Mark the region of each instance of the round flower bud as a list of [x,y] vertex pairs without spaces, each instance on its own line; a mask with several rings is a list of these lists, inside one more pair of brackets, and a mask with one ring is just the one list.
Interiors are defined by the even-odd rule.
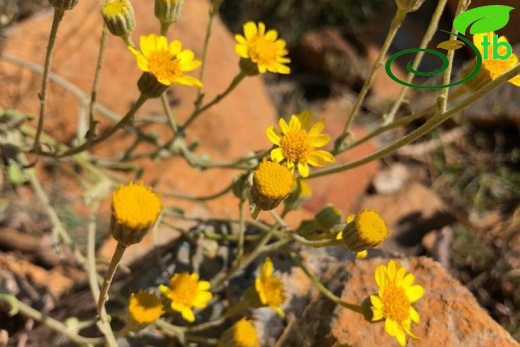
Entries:
[[360,213],[349,223],[344,227],[342,234],[342,239],[345,246],[352,252],[360,252],[369,248],[375,247],[385,240],[389,233],[386,223],[376,211],[365,209]]
[[184,2],[184,0],[155,0],[155,17],[158,18],[160,22],[165,24],[169,24],[177,22],[180,16],[181,12]]
[[49,3],[57,10],[59,10],[64,11],[73,9],[77,4],[78,2],[78,0],[49,0]]
[[110,229],[113,236],[117,241],[125,245],[130,245],[140,242],[149,230],[155,225],[162,210],[162,205],[157,194],[151,191],[151,188],[144,187],[142,181],[135,184],[131,182],[127,185],[122,185],[112,194],[112,216],[110,225]]
[[250,194],[252,202],[261,210],[267,211],[276,208],[292,191],[294,184],[294,179],[292,173],[287,167],[275,162],[268,161],[264,158],[255,171],[253,177],[253,183]]
[[104,4],[101,11],[104,20],[109,30],[113,35],[121,37],[128,37],[136,27],[134,11],[130,1],[126,0],[110,0]]
[[332,205],[328,205],[322,209],[316,214],[315,218],[316,224],[320,229],[325,230],[330,230],[337,224],[341,223],[342,217],[341,210],[340,210]]

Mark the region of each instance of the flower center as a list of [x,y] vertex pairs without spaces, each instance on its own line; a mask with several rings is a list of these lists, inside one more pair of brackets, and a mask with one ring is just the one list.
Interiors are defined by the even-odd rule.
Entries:
[[254,180],[263,196],[273,199],[278,199],[286,197],[292,190],[294,183],[293,177],[289,169],[275,162],[263,161],[255,172],[254,176]]
[[132,317],[137,323],[142,324],[146,324],[151,323],[157,320],[163,314],[162,308],[161,299],[154,294],[142,291],[140,291],[136,294],[132,294],[130,299],[129,308],[129,312]]
[[151,52],[148,57],[148,66],[151,73],[158,78],[171,79],[181,75],[182,71],[178,60],[174,57],[166,50],[156,50],[158,51]]
[[198,292],[198,282],[192,279],[189,274],[185,273],[186,274],[180,274],[171,279],[170,283],[171,291],[169,295],[172,301],[183,305],[187,307],[191,307],[197,296]]
[[263,278],[262,282],[263,288],[263,293],[265,297],[267,304],[271,306],[280,306],[285,300],[283,289],[284,289],[283,285],[280,279],[273,276]]
[[388,286],[384,291],[382,296],[383,306],[383,312],[385,317],[389,318],[398,322],[402,322],[408,318],[409,318],[409,310],[411,305],[407,297],[405,292],[402,288],[394,286]]
[[285,158],[287,158],[288,162],[300,162],[304,164],[308,161],[308,156],[314,149],[308,136],[306,130],[301,129],[299,130],[292,130],[288,132],[285,136],[283,136],[280,142],[280,147]]
[[379,215],[377,212],[370,210],[363,210],[357,217],[356,221],[356,225],[361,237],[367,242],[378,243],[382,242],[387,236],[389,232],[385,222]]
[[148,188],[142,186],[142,182],[135,184],[131,182],[127,185],[121,187],[113,193],[112,205],[112,209],[115,217],[118,222],[130,228],[134,229],[147,228],[154,224],[158,217],[162,209],[159,197]]
[[248,54],[252,61],[259,64],[268,65],[277,60],[278,54],[277,48],[274,42],[268,40],[263,36],[256,36],[255,38],[250,40],[248,46]]

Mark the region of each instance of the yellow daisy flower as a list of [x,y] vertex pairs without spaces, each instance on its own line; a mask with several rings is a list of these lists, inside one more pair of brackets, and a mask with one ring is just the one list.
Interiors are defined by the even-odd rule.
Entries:
[[180,273],[182,274],[174,274],[169,283],[169,286],[161,285],[159,287],[160,292],[171,301],[171,309],[180,313],[185,320],[189,322],[195,322],[195,317],[192,308],[197,308],[201,309],[206,307],[208,303],[213,297],[211,292],[209,292],[211,286],[208,281],[199,281],[199,274]]
[[406,334],[414,338],[419,338],[410,331],[412,321],[418,323],[420,319],[418,312],[412,307],[412,303],[420,299],[424,294],[424,288],[420,285],[413,285],[414,279],[413,274],[406,274],[406,270],[395,261],[391,260],[387,266],[383,265],[376,267],[375,278],[376,282],[379,288],[378,295],[371,295],[370,299],[372,306],[372,321],[377,321],[385,319],[385,330],[390,336],[395,337],[401,346],[405,346],[406,342]]
[[284,64],[290,63],[290,58],[284,57],[289,53],[286,49],[286,42],[282,39],[278,39],[278,34],[276,30],[269,30],[266,32],[265,24],[261,22],[257,24],[251,21],[244,24],[244,36],[237,34],[234,36],[237,43],[235,47],[235,52],[241,57],[245,59],[249,59],[256,64],[259,72],[264,73],[268,71],[275,73],[286,74],[290,74],[290,68]]
[[159,198],[159,195],[153,192],[150,187],[143,186],[143,182],[140,181],[136,183],[130,182],[126,185],[121,185],[112,195],[112,207],[111,230],[112,234],[115,239],[128,245],[137,243],[141,240],[151,227],[155,225],[162,210],[162,205]]
[[277,276],[273,275],[273,264],[269,257],[267,257],[260,269],[260,274],[255,280],[255,288],[262,304],[268,306],[276,312],[280,317],[284,317],[284,313],[280,306],[285,302],[285,295],[284,293],[285,289],[281,279]]
[[[473,37],[473,41],[476,46],[485,59],[482,62],[482,68],[488,71],[492,80],[493,80],[513,68],[518,62],[518,58],[516,54],[512,53],[511,56],[504,60],[493,59],[493,41],[494,31],[482,34],[475,34]],[[516,86],[520,86],[520,76],[516,76],[508,81]],[[500,56],[505,55],[507,47],[501,46],[497,50]],[[484,52],[483,42],[486,36],[489,43],[488,47],[488,52]],[[497,42],[504,42],[508,43],[506,36],[500,36]]]
[[137,60],[138,67],[144,72],[154,75],[158,82],[166,86],[174,84],[190,86],[202,87],[202,83],[194,77],[182,74],[198,68],[201,64],[200,60],[194,60],[194,52],[190,50],[182,50],[182,43],[178,40],[174,40],[169,44],[165,36],[151,35],[140,37],[140,52],[133,47],[129,46],[129,50],[133,53]]
[[279,147],[271,150],[271,157],[274,161],[279,162],[286,160],[288,169],[294,169],[295,164],[297,164],[298,170],[303,177],[307,177],[309,173],[308,165],[319,167],[323,166],[327,163],[333,163],[335,160],[333,155],[326,151],[314,149],[325,146],[330,140],[330,135],[321,133],[325,125],[325,121],[323,119],[314,124],[309,131],[306,130],[309,126],[313,116],[310,111],[304,111],[300,114],[291,116],[289,124],[283,119],[278,120],[280,125],[281,133],[273,126],[267,128],[266,133],[268,140]]
[[132,293],[129,301],[128,310],[129,316],[132,322],[138,325],[143,325],[150,324],[154,322],[159,319],[164,312],[162,305],[161,300],[156,294],[148,292],[141,290],[136,294]]

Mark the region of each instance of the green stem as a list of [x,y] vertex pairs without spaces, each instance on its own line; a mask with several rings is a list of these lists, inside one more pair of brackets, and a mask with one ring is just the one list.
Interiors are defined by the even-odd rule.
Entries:
[[102,31],[100,47],[98,57],[91,94],[89,113],[89,129],[87,133],[87,143],[90,143],[95,136],[95,128],[96,124],[94,116],[94,112],[96,105],[97,94],[99,87],[99,82],[102,70],[104,57],[105,55],[107,44],[108,28],[104,22]]
[[146,101],[148,97],[141,95],[136,102],[123,118],[110,129],[106,131],[98,137],[93,139],[89,142],[83,144],[77,147],[72,148],[61,154],[57,157],[64,157],[73,155],[81,152],[91,148],[107,139],[124,126],[131,122],[135,114],[138,110]]
[[62,10],[55,9],[53,19],[51,30],[48,42],[44,67],[42,86],[42,90],[39,95],[40,105],[40,110],[37,128],[37,130],[34,141],[33,150],[35,152],[40,152],[40,137],[43,130],[44,118],[46,111],[47,92],[48,88],[50,67],[52,59],[52,55],[58,29],[65,12]]
[[204,106],[200,108],[196,108],[196,109],[188,119],[179,129],[181,133],[203,113],[226,97],[229,93],[233,91],[246,76],[241,71],[232,81],[225,91],[217,96],[210,102]]
[[357,305],[348,303],[344,301],[333,293],[328,290],[315,276],[311,274],[309,270],[304,266],[298,255],[297,255],[292,251],[290,251],[289,254],[298,267],[300,267],[309,279],[313,284],[320,292],[322,294],[327,298],[333,302],[338,305],[346,308],[358,313],[363,314],[362,306]]
[[244,209],[245,201],[244,199],[240,199],[239,206],[239,215],[238,236],[238,241],[237,250],[236,263],[240,263],[241,260],[244,253],[245,228],[245,224],[244,220],[245,216]]
[[[447,0],[440,0],[435,10],[429,25],[425,34],[424,35],[419,47],[422,49],[426,47],[431,40],[437,29],[440,18],[443,12],[447,2]],[[395,115],[397,111],[400,107],[402,103],[405,94],[409,87],[407,86],[403,86],[397,99],[394,103],[389,113],[385,116],[384,123],[385,125],[393,122]],[[412,70],[417,70],[421,62],[425,52],[421,51],[416,54],[412,66]],[[409,72],[406,79],[406,83],[410,83],[414,76],[414,73]]]
[[105,338],[89,338],[78,335],[66,327],[63,323],[44,314],[36,310],[15,298],[13,295],[13,300],[17,300],[15,304],[18,310],[25,316],[35,320],[56,331],[67,338],[71,341],[79,345],[99,345],[105,342]]
[[296,241],[301,244],[309,247],[318,248],[326,247],[335,246],[341,247],[343,244],[341,240],[332,240],[328,239],[324,240],[308,240],[296,234],[292,234],[291,237]]
[[161,102],[166,115],[167,115],[168,122],[174,134],[178,133],[178,127],[176,119],[174,114],[169,105],[169,102],[168,97],[166,93],[162,93],[161,98]]
[[[209,12],[209,21],[206,27],[206,31],[203,48],[201,59],[201,63],[199,79],[203,83],[206,64],[207,53],[209,44],[210,37],[211,37],[214,18],[217,13],[221,3],[222,3],[222,0],[212,0],[212,6]],[[197,95],[197,100],[202,100],[203,88],[199,88]]]
[[348,116],[344,128],[343,133],[336,142],[335,148],[339,149],[344,140],[348,135],[349,128],[352,121],[357,114],[372,84],[377,69],[382,65],[382,61],[386,54],[398,30],[406,16],[407,12],[398,8],[392,21],[388,33],[382,46],[378,57],[372,66],[363,86],[356,100],[356,102],[352,110]]
[[455,106],[443,113],[437,113],[421,126],[405,136],[401,139],[374,153],[364,158],[345,164],[317,171],[309,175],[307,179],[319,177],[351,169],[381,158],[391,153],[397,149],[413,141],[422,136],[446,120],[454,114],[466,107],[496,88],[518,74],[520,71],[520,63],[511,70],[487,84],[482,88],[472,94]]
[[106,322],[106,312],[104,306],[105,301],[107,300],[108,292],[110,286],[118,266],[127,247],[127,246],[120,242],[119,241],[112,257],[111,261],[103,282],[98,299],[97,308],[97,312],[102,322]]

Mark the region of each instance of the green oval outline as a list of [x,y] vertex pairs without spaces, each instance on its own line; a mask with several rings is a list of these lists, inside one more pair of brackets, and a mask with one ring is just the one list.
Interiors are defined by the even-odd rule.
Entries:
[[461,35],[444,30],[438,30],[455,36],[456,36],[471,47],[475,53],[476,57],[476,63],[474,68],[468,76],[460,81],[450,83],[445,85],[431,86],[417,85],[400,80],[391,70],[391,63],[397,58],[405,54],[422,51],[437,55],[437,56],[442,55],[443,65],[441,68],[431,72],[420,72],[411,68],[410,61],[407,65],[407,72],[421,76],[431,76],[443,72],[447,67],[447,58],[441,53],[432,49],[425,49],[418,48],[401,51],[390,56],[385,65],[385,69],[390,78],[391,78],[398,83],[410,87],[420,89],[440,89],[455,86],[467,82],[477,74],[482,65],[482,57],[480,52],[474,44]]

